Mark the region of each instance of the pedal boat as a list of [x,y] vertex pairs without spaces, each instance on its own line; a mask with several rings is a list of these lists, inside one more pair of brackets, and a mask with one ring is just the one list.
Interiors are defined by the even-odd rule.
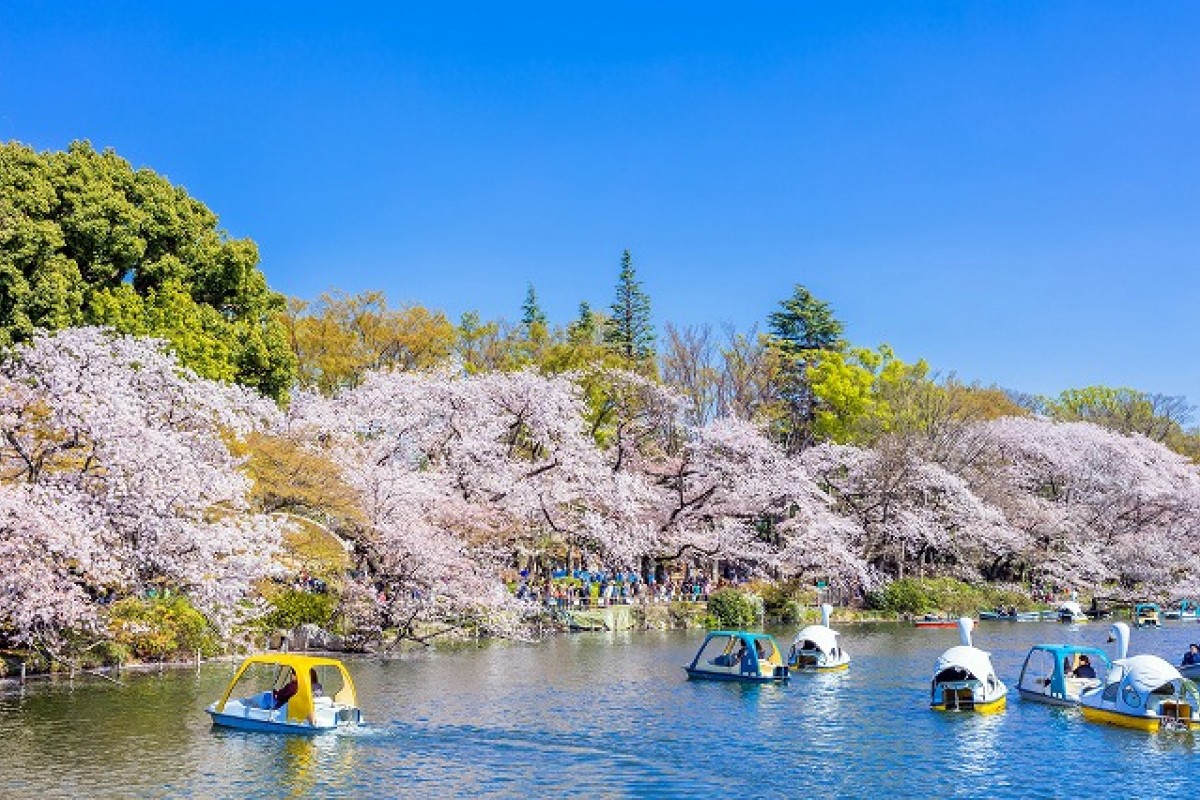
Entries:
[[828,604],[821,604],[821,624],[807,626],[798,633],[791,647],[788,660],[790,669],[811,672],[828,672],[848,669],[850,661],[849,656],[842,647],[840,641],[840,634],[829,627],[832,606]]
[[698,679],[760,683],[781,682],[789,680],[789,671],[772,636],[740,631],[715,631],[709,633],[690,665],[684,667],[689,679]]
[[[1060,706],[1078,706],[1083,692],[1101,685],[1101,676],[1107,674],[1112,662],[1101,648],[1064,644],[1040,644],[1031,648],[1024,662],[1017,687],[1021,699]],[[1074,670],[1079,666],[1081,654],[1087,656],[1097,676],[1093,678],[1074,678]]]
[[1057,610],[1057,615],[1060,622],[1069,624],[1086,623],[1089,619],[1078,602],[1074,601],[1064,601],[1059,606]]
[[[336,659],[282,653],[254,655],[246,659],[238,669],[221,699],[206,709],[215,725],[248,730],[296,734],[314,734],[362,724],[353,681],[344,665]],[[274,708],[275,692],[283,688],[294,676],[296,692],[278,708]],[[321,689],[315,692],[311,677],[315,670]],[[237,693],[246,691],[251,693],[232,697]]]
[[972,619],[963,617],[958,622],[961,644],[945,651],[936,661],[934,675],[931,681],[930,709],[942,711],[971,711],[985,713],[1003,711],[1006,705],[1007,687],[996,675],[988,653],[972,646],[971,633],[974,623]]
[[1165,619],[1178,619],[1185,620],[1198,618],[1198,607],[1195,601],[1185,599],[1179,602],[1179,608],[1164,611],[1163,615]]
[[1194,682],[1181,676],[1177,669],[1160,657],[1152,655],[1139,655],[1114,661],[1102,686],[1084,693],[1081,698],[1080,708],[1086,721],[1152,732],[1176,730],[1189,730],[1200,727],[1200,695]]
[[1162,616],[1160,608],[1156,603],[1142,603],[1135,606],[1134,615],[1134,620],[1136,627],[1159,627],[1162,623]]

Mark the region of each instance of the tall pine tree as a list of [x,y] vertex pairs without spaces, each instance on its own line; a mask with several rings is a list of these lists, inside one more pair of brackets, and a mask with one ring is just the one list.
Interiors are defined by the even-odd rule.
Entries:
[[654,344],[655,335],[651,321],[650,300],[637,279],[629,250],[625,250],[622,256],[621,267],[615,300],[611,306],[612,315],[605,323],[604,342],[630,366],[643,371],[647,368],[653,368]]
[[528,327],[538,324],[545,326],[547,322],[547,318],[539,306],[535,290],[533,284],[529,283],[528,285],[526,298],[522,306],[523,315],[522,318],[522,324]]
[[814,442],[813,432],[817,409],[816,400],[807,373],[823,351],[839,350],[843,345],[841,338],[844,329],[842,323],[834,317],[828,304],[816,298],[804,286],[796,285],[792,296],[781,302],[781,309],[768,317],[771,345],[779,355],[779,389],[786,406],[786,412],[779,424],[779,435],[787,451],[798,452]]

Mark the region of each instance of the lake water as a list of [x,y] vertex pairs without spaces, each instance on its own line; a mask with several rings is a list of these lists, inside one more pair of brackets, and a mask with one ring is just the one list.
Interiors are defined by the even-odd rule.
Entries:
[[[797,675],[786,685],[753,686],[686,680],[683,669],[704,637],[700,631],[573,634],[534,645],[500,643],[425,651],[389,660],[347,658],[369,724],[361,733],[303,738],[213,729],[203,708],[223,691],[235,664],[122,676],[126,688],[92,677],[37,682],[0,691],[0,795],[7,797],[203,797],[586,796],[694,796],[747,797],[837,795],[1028,797],[1184,796],[1194,792],[1200,773],[1193,734],[1147,734],[1085,723],[1076,711],[1020,701],[1014,689],[1026,651],[1034,643],[1072,641],[1104,646],[1109,624],[983,622],[975,631],[975,645],[991,651],[999,675],[1010,687],[1008,710],[995,716],[929,712],[927,688],[937,654],[957,642],[957,631],[887,624],[839,626],[853,665],[843,674]],[[1200,641],[1200,624],[1173,621],[1160,630],[1133,630],[1131,652],[1157,653],[1175,663],[1190,641]],[[795,630],[773,630],[785,650]]]

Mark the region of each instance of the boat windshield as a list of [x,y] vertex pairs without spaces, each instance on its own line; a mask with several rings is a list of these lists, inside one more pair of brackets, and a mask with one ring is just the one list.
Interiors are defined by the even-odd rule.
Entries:
[[1031,651],[1027,658],[1020,677],[1019,688],[1031,691],[1043,692],[1051,684],[1057,666],[1057,657],[1054,652],[1039,648]]
[[[266,696],[271,693],[273,698],[289,697],[296,692],[287,688],[296,677],[292,667],[280,664],[256,662],[248,665],[231,691],[230,697],[234,699],[252,698],[256,706],[271,702]],[[326,665],[309,668],[309,681],[312,687],[314,697],[335,697],[345,685],[340,670],[335,667]]]
[[949,683],[971,681],[978,681],[979,679],[964,667],[957,665],[952,665],[941,670],[934,678],[934,683]]
[[745,654],[745,643],[740,637],[725,635],[714,635],[707,639],[696,659],[695,663],[697,667],[718,667],[727,668],[739,666]]

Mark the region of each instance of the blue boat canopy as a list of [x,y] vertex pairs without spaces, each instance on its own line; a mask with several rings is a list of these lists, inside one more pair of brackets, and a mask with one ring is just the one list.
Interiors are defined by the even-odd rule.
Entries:
[[788,669],[773,637],[768,634],[754,633],[742,631],[714,631],[709,633],[690,665],[684,667],[690,677],[723,680],[735,680],[761,682],[788,679]]

